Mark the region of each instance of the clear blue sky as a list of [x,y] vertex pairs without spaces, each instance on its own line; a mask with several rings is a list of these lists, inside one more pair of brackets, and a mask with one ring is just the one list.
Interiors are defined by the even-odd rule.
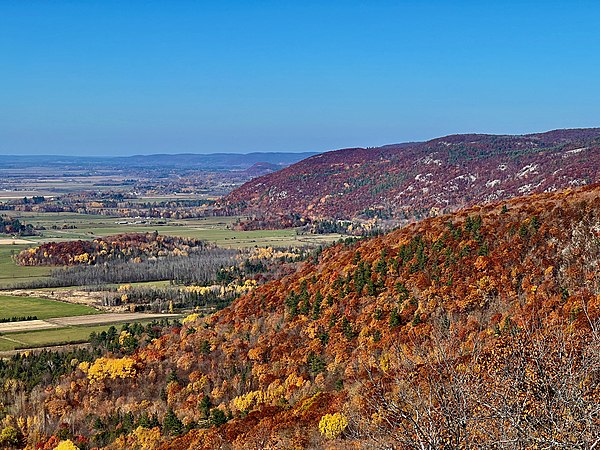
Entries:
[[95,155],[183,152],[319,151],[350,146],[373,146],[465,132],[522,133],[558,128],[600,126],[600,2],[594,1],[338,1],[182,1],[0,0],[0,154],[64,154]]

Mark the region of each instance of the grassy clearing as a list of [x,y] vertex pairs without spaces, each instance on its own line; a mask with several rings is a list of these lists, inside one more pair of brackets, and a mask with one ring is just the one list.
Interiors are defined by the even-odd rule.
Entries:
[[37,316],[38,319],[44,319],[60,317],[65,317],[94,314],[98,314],[99,311],[84,305],[68,303],[39,298],[0,295],[0,318],[8,318],[16,316]]
[[37,278],[42,278],[48,276],[52,268],[44,267],[24,267],[16,265],[12,258],[12,254],[17,254],[23,249],[31,247],[33,244],[27,245],[0,245],[0,288],[9,286],[21,282],[30,281]]
[[[11,333],[0,337],[0,351],[7,351],[14,350],[18,348],[32,348],[74,343],[87,342],[92,332],[100,333],[107,330],[114,325],[118,330],[122,324],[116,322],[115,324],[88,326],[78,326],[26,332],[22,333]],[[137,322],[144,324],[151,322],[147,320]]]
[[16,347],[22,345],[20,344],[6,339],[0,336],[0,351],[7,351],[14,350]]
[[23,333],[13,333],[0,337],[0,350],[12,350],[19,347],[23,348],[47,346],[53,345],[87,341],[91,332],[101,332],[109,329],[111,325],[101,325],[99,326],[80,326],[27,332]]

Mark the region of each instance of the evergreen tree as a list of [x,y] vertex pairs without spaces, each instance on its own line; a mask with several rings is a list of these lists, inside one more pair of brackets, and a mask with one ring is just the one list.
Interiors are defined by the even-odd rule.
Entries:
[[183,424],[179,418],[176,415],[170,407],[168,409],[163,421],[163,430],[167,433],[174,436],[181,434],[183,430]]

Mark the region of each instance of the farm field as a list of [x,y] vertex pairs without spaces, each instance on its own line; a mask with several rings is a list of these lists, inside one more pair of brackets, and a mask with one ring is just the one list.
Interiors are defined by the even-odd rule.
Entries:
[[87,326],[84,325],[65,328],[58,328],[20,333],[13,333],[6,335],[0,336],[0,351],[7,351],[14,350],[18,348],[32,348],[57,345],[61,344],[78,343],[86,342],[92,332],[100,333],[109,329],[112,324],[103,324],[105,325]]
[[141,313],[109,313],[90,316],[89,315],[79,316],[62,317],[50,320],[48,322],[61,326],[83,326],[107,324],[127,322],[133,322],[142,320],[167,319],[172,319],[180,316],[177,314],[148,313]]
[[[9,237],[0,237],[0,289],[48,276],[53,268],[49,267],[27,267],[17,266],[12,259],[12,255],[17,254],[22,250],[48,241],[88,240],[104,236],[132,232],[150,232],[157,231],[161,234],[206,240],[222,247],[231,248],[316,246],[329,243],[344,237],[337,234],[316,235],[310,234],[299,234],[297,229],[240,231],[231,229],[238,217],[214,217],[173,221],[166,224],[119,224],[123,218],[71,213],[51,213],[16,212],[10,215],[32,225],[45,227],[40,236],[26,237],[27,243],[13,244],[13,239]],[[74,229],[61,229],[63,225],[77,227]],[[57,229],[52,229],[54,225]]]
[[40,298],[0,295],[0,318],[8,318],[16,316],[37,316],[39,320],[62,317],[99,314],[98,310],[84,305],[62,302]]
[[14,322],[0,323],[0,333],[4,334],[9,333],[32,332],[47,329],[52,329],[76,326],[92,326],[128,322],[134,322],[144,320],[164,319],[165,318],[170,319],[178,317],[178,314],[142,313],[106,313],[102,314],[75,316],[71,316],[52,318],[44,320],[35,320]]
[[0,202],[10,200],[14,200],[21,199],[24,197],[30,197],[39,195],[44,196],[51,197],[57,194],[57,192],[45,189],[35,189],[34,188],[30,189],[17,191],[10,191],[0,190]]
[[10,179],[12,189],[0,190],[0,200],[20,199],[24,197],[39,196],[53,197],[67,193],[85,190],[104,191],[110,191],[123,182],[126,177],[121,175],[108,173],[95,175],[91,175],[83,170],[64,168],[59,169],[52,167],[34,166],[19,168],[0,168],[0,174]]
[[12,254],[17,254],[22,250],[30,247],[35,244],[19,245],[10,245],[0,245],[0,289],[17,283],[30,281],[33,279],[46,277],[52,269],[48,267],[25,267],[16,265],[12,258]]
[[141,196],[135,199],[129,199],[133,203],[137,203],[160,202],[167,201],[190,200],[216,200],[220,197],[217,195],[206,194],[200,193],[178,193],[180,194],[164,195],[157,195]]
[[17,327],[25,322],[1,325],[15,325],[15,331],[9,332],[3,332],[0,336],[0,352],[14,350],[18,348],[32,348],[65,344],[86,342],[92,332],[99,333],[106,330],[112,326],[117,326],[123,323],[132,323],[136,322],[144,324],[149,323],[153,320],[166,318],[171,319],[179,317],[178,315],[132,313],[116,314],[104,314],[95,316],[69,317],[63,317],[51,320],[47,322],[39,320],[35,325],[39,325],[40,329],[28,329],[19,332]]
[[[193,219],[171,220],[164,224],[151,223],[143,224],[124,224],[119,222],[134,222],[136,219],[72,213],[49,213],[15,212],[10,215],[34,226],[42,226],[46,228],[40,236],[32,237],[27,239],[40,243],[55,240],[93,239],[99,237],[122,233],[138,232],[140,233],[157,231],[161,234],[200,239],[215,243],[220,246],[232,248],[242,248],[259,246],[287,246],[318,245],[339,239],[342,235],[332,234],[324,235],[298,234],[297,229],[239,231],[231,229],[239,217],[212,217]],[[74,229],[62,229],[63,225],[77,227]],[[59,229],[51,229],[54,225]]]
[[0,336],[0,351],[9,351],[18,348],[31,348],[49,345],[55,345],[63,343],[69,343],[86,341],[92,332],[101,332],[108,329],[111,325],[101,325],[99,326],[82,326],[66,328],[57,328],[48,330],[34,331],[22,333],[13,333],[9,335]]
[[0,237],[0,245],[21,245],[19,244],[31,245],[33,241],[24,240],[26,239],[14,238],[4,238]]

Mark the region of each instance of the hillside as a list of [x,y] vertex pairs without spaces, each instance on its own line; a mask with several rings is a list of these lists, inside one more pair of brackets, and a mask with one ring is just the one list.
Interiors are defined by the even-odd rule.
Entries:
[[500,135],[453,135],[421,143],[411,143],[373,148],[357,148],[332,151],[308,158],[277,172],[251,180],[224,198],[223,205],[235,212],[270,217],[286,217],[293,213],[307,219],[352,219],[356,217],[390,219],[397,223],[407,219],[422,218],[470,205],[496,201],[533,193],[548,192],[600,181],[600,128],[588,129],[558,130],[545,133],[518,136]]
[[174,327],[132,329],[108,336],[110,354],[84,363],[53,386],[34,388],[27,403],[17,403],[19,382],[4,394],[4,405],[10,405],[11,418],[3,422],[21,430],[28,442],[51,448],[61,439],[72,439],[81,447],[165,449],[260,448],[590,448],[600,431],[600,184],[577,189],[519,198],[417,223],[376,238],[339,244],[316,255],[297,272],[258,288],[222,311],[206,318],[193,315]]

